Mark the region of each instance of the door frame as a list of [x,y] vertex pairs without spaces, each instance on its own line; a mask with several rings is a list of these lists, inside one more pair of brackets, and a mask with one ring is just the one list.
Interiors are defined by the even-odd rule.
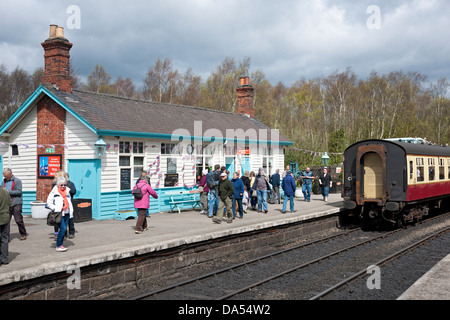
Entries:
[[[386,192],[386,174],[387,162],[386,151],[385,146],[381,145],[373,145],[371,146],[361,146],[358,148],[356,160],[356,201],[358,205],[362,205],[366,202],[376,202],[380,205],[385,205],[387,197]],[[364,181],[363,183],[364,175],[364,165],[360,164],[365,155],[370,152],[375,153],[380,157],[382,165],[382,199],[365,199],[363,195],[364,195]]]

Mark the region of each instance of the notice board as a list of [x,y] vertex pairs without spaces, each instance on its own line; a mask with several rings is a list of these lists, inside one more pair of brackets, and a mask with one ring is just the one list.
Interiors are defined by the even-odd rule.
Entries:
[[45,179],[52,179],[55,177],[55,173],[60,170],[61,170],[62,166],[62,155],[60,154],[46,154],[42,155],[38,155],[38,178]]

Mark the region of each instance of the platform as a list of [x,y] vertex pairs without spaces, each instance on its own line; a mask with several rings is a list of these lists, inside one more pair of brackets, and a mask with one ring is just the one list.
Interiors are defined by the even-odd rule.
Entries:
[[443,259],[412,285],[412,286],[399,297],[398,300],[450,300],[450,282],[449,278],[450,272],[450,255],[448,255]]
[[231,223],[214,224],[212,220],[198,211],[184,210],[181,214],[164,212],[152,214],[148,221],[149,229],[141,234],[134,234],[134,228],[137,220],[94,220],[75,224],[76,232],[75,239],[66,239],[63,245],[69,249],[65,252],[56,252],[54,239],[53,228],[46,225],[46,219],[35,219],[30,216],[23,216],[29,237],[23,241],[19,240],[18,228],[13,218],[11,224],[11,241],[9,245],[9,264],[0,266],[0,286],[15,282],[27,280],[59,272],[65,272],[69,266],[75,265],[81,267],[126,258],[179,246],[246,232],[268,228],[333,214],[339,212],[343,205],[341,194],[330,194],[328,202],[324,202],[321,195],[313,195],[311,202],[306,202],[301,198],[295,198],[295,213],[281,214],[282,205],[276,204],[269,204],[269,213],[259,213],[249,210],[242,220],[237,218]]

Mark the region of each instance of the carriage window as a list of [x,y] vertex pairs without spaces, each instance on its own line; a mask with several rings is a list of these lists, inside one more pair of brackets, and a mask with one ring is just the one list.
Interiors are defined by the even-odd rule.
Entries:
[[450,179],[450,159],[447,160],[448,168],[447,167],[448,170],[448,179]]
[[445,178],[445,164],[444,159],[440,159],[438,160],[439,162],[439,180],[444,180]]
[[429,181],[431,181],[435,180],[435,159],[431,158],[428,158],[428,165]]
[[413,161],[409,161],[409,171],[410,175],[409,179],[413,179]]
[[417,174],[417,182],[424,181],[424,159],[422,158],[416,158]]

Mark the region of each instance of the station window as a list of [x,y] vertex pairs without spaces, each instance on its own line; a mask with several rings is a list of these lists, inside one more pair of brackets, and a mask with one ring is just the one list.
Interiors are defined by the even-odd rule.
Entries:
[[444,159],[440,159],[438,160],[439,162],[439,180],[444,180],[445,178],[445,163]]
[[120,180],[121,190],[127,190],[132,188],[132,181],[136,180],[139,178],[144,167],[144,146],[143,142],[139,142],[119,141],[119,158]]
[[181,154],[181,147],[177,145],[179,144],[169,143],[162,143],[161,146],[161,154],[167,154],[165,155],[172,154]]
[[11,146],[11,152],[12,156],[17,156],[19,155],[19,151],[18,146],[19,145],[13,144]]
[[424,181],[424,159],[422,158],[416,158],[417,174],[417,181],[419,182]]
[[435,179],[435,159],[433,158],[428,158],[428,167],[429,181],[434,181]]

